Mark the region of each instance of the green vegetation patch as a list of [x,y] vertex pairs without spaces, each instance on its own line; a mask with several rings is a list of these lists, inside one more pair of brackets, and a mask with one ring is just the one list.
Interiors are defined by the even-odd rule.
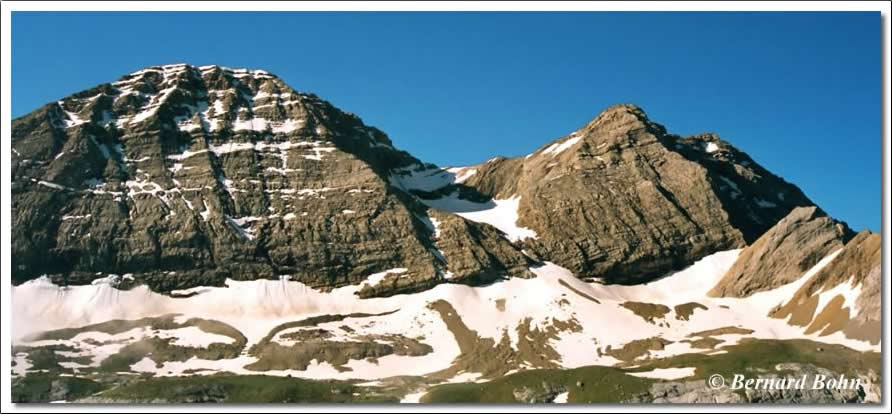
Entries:
[[399,402],[398,396],[378,393],[374,387],[357,387],[345,381],[322,381],[258,375],[245,376],[223,375],[206,376],[150,378],[106,391],[96,396],[99,400],[138,402],[167,402],[171,403],[192,402],[261,403],[344,403]]
[[433,387],[420,400],[424,403],[511,403],[518,402],[514,392],[524,387],[542,389],[544,383],[554,387],[562,386],[568,393],[568,403],[620,402],[648,390],[650,385],[655,380],[628,375],[618,368],[591,366],[569,370],[549,369],[531,370],[513,374],[484,383],[472,383],[446,384]]
[[33,373],[21,378],[13,379],[11,390],[13,403],[43,403],[62,400],[68,401],[88,396],[103,390],[108,386],[89,379],[74,377],[61,377],[52,373]]

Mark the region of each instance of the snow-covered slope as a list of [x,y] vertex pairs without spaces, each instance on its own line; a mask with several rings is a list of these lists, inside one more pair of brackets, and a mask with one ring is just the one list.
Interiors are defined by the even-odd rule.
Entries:
[[[365,335],[412,335],[432,347],[433,351],[423,356],[389,355],[377,358],[375,362],[353,358],[339,370],[326,362],[312,362],[306,370],[269,370],[267,374],[322,378],[351,378],[374,379],[399,375],[422,375],[450,368],[461,353],[461,345],[441,314],[429,305],[443,300],[452,306],[463,324],[482,338],[491,338],[497,343],[505,337],[508,345],[518,352],[520,327],[529,322],[530,330],[559,356],[552,363],[568,368],[590,365],[613,365],[625,362],[616,356],[604,353],[609,347],[616,350],[633,341],[657,337],[669,342],[661,349],[652,350],[648,356],[659,357],[689,352],[716,352],[710,349],[696,349],[687,342],[693,333],[730,327],[751,330],[752,334],[726,333],[714,335],[726,345],[745,337],[764,338],[808,338],[845,345],[858,350],[876,350],[878,346],[836,334],[828,336],[805,335],[802,328],[768,316],[769,312],[789,298],[808,278],[832,260],[838,252],[824,258],[796,282],[743,299],[706,297],[706,293],[733,263],[740,251],[736,250],[713,254],[684,270],[643,286],[604,285],[579,281],[568,271],[551,263],[530,269],[538,276],[532,279],[510,279],[482,287],[446,284],[421,293],[384,298],[356,299],[357,286],[349,286],[324,293],[285,278],[277,281],[227,281],[227,288],[210,287],[194,290],[195,296],[180,299],[157,294],[142,286],[124,292],[105,282],[86,286],[59,287],[42,278],[13,288],[14,332],[18,344],[29,344],[25,337],[36,332],[92,324],[115,319],[133,319],[175,313],[181,321],[193,317],[216,320],[231,325],[247,337],[249,347],[258,343],[278,325],[320,315],[383,314],[378,316],[358,316],[314,325],[314,329],[340,332],[331,341],[350,341]],[[164,362],[161,369],[145,360],[132,366],[132,370],[178,375],[197,370],[205,374],[222,370],[239,373],[257,373],[244,367],[258,360],[245,352],[236,358],[213,361],[194,358],[184,362]],[[167,337],[176,334],[182,343],[200,346],[220,339],[196,330],[179,329],[175,332],[128,331],[131,341],[147,336]],[[649,321],[622,305],[632,302],[667,306],[671,310]],[[114,350],[84,346],[80,337],[50,343],[72,345],[101,359]],[[675,307],[692,301],[703,306],[688,314]],[[539,338],[534,333],[556,329],[557,335]],[[299,328],[279,332],[272,341],[289,344],[280,337]],[[530,368],[535,365],[521,364],[511,370]]]

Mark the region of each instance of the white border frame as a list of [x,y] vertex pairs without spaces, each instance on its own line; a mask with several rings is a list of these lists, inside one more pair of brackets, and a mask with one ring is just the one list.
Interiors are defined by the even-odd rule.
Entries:
[[[610,411],[651,411],[684,412],[717,409],[730,412],[806,410],[810,412],[836,412],[844,409],[868,412],[888,412],[890,405],[889,353],[890,265],[889,235],[890,231],[890,130],[890,33],[889,28],[890,6],[889,2],[857,1],[797,2],[793,1],[721,2],[674,1],[660,2],[617,1],[613,2],[532,1],[528,2],[450,2],[446,1],[424,2],[390,1],[365,2],[351,1],[287,2],[265,1],[249,2],[201,1],[117,2],[88,1],[80,2],[49,1],[45,2],[9,1],[1,3],[0,27],[2,31],[2,56],[2,87],[0,91],[1,124],[0,149],[0,256],[0,303],[2,315],[2,348],[0,352],[2,412],[60,411],[77,412],[81,411],[110,412],[150,411],[165,412],[183,410],[206,412],[271,411],[281,412],[306,411],[363,411],[372,412],[421,411],[440,412],[444,411],[475,412],[501,410],[542,412],[547,411],[577,412]],[[883,377],[883,401],[881,405],[861,406],[831,406],[709,405],[688,406],[678,405],[579,405],[542,407],[478,405],[323,405],[234,405],[108,405],[54,406],[40,405],[16,406],[11,403],[10,346],[10,248],[10,189],[11,61],[11,12],[16,11],[646,11],[877,11],[882,13],[882,101],[883,125],[882,129],[883,179],[882,183],[883,291],[883,317],[886,322],[882,339],[884,368]]]

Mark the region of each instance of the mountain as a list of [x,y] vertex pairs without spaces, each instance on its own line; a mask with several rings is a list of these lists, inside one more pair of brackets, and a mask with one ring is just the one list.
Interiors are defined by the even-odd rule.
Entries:
[[[446,218],[451,243],[435,246],[435,228],[422,205],[387,181],[397,171],[424,166],[415,158],[394,148],[387,135],[311,94],[299,93],[265,71],[234,70],[216,66],[172,65],[145,69],[45,106],[13,122],[13,281],[18,283],[46,274],[62,284],[84,284],[105,274],[129,274],[158,291],[222,285],[226,278],[246,280],[287,276],[315,287],[328,289],[361,282],[370,274],[390,272],[380,284],[388,289],[370,290],[370,294],[390,294],[427,288],[446,279],[469,283],[487,282],[504,273],[526,275],[529,260],[488,226]],[[443,261],[444,254],[454,263],[449,271]]]
[[711,133],[682,137],[668,133],[664,127],[648,119],[643,110],[633,105],[617,105],[607,109],[582,128],[524,157],[510,159],[498,158],[463,171],[470,176],[461,183],[488,197],[519,200],[518,226],[529,228],[537,236],[523,240],[521,245],[535,257],[557,263],[583,278],[623,283],[643,282],[684,267],[711,253],[741,247],[753,241],[796,207],[814,205],[799,189],[761,167],[748,156]]
[[856,338],[880,345],[882,334],[882,238],[879,234],[864,231],[859,233],[847,243],[833,262],[809,279],[799,288],[788,302],[772,311],[771,316],[782,319],[789,319],[791,324],[805,327],[805,333],[818,333],[822,336],[842,332],[845,337]]
[[[147,68],[49,104],[12,122],[12,236],[13,396],[16,401],[142,402],[858,402],[882,400],[881,236],[868,232],[856,233],[820,209],[800,191],[712,132],[682,137],[649,119],[641,108],[626,103],[606,108],[581,128],[519,158],[496,157],[477,165],[442,168],[402,152],[385,133],[314,95],[297,91],[266,71],[180,64]],[[811,390],[736,390],[708,386],[716,374],[730,381],[734,374],[775,378],[850,378],[853,387]]]
[[720,282],[709,293],[714,296],[745,297],[757,292],[773,289],[794,281],[824,257],[843,246],[855,234],[843,224],[832,219],[816,207],[801,207],[795,209],[741,253],[740,257]]
[[581,129],[523,158],[497,158],[478,166],[446,170],[422,162],[395,147],[384,133],[311,94],[297,92],[269,72],[208,66],[171,65],[145,69],[50,104],[13,122],[12,190],[13,194],[13,279],[16,284],[46,274],[61,284],[83,284],[108,274],[127,274],[159,291],[221,285],[226,280],[274,279],[284,275],[313,287],[329,289],[362,282],[368,275],[385,273],[380,282],[361,295],[386,295],[423,290],[444,282],[480,284],[505,276],[531,277],[527,267],[542,260],[557,263],[581,277],[624,283],[645,281],[683,267],[713,252],[745,246],[795,207],[813,205],[799,189],[768,172],[743,153],[711,134],[681,138],[648,119],[641,109],[628,104],[610,107]]

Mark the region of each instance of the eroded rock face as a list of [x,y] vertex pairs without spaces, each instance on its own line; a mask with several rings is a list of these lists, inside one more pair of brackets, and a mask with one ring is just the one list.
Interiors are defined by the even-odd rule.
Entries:
[[832,219],[815,206],[795,208],[789,215],[780,221],[750,246],[743,250],[737,260],[721,280],[710,292],[710,296],[725,297],[745,297],[757,292],[770,290],[796,280],[828,254],[842,247],[854,234],[845,224]]
[[602,278],[608,282],[631,283],[645,281],[687,265],[712,252],[742,247],[756,239],[794,208],[813,204],[799,189],[761,167],[748,156],[713,134],[681,137],[667,133],[663,126],[651,121],[640,108],[632,105],[618,105],[609,108],[584,127],[566,137],[559,139],[526,157],[494,159],[472,168],[477,172],[461,183],[485,195],[500,199],[520,197],[519,225],[532,229],[538,237],[523,239],[523,247],[535,256],[557,263],[584,278]]
[[[882,235],[864,230],[849,241],[835,258],[803,284],[794,294],[790,300],[773,311],[770,316],[788,320],[791,325],[806,327],[805,334],[817,333],[821,336],[842,332],[846,337],[863,340],[876,344],[880,343],[882,332]],[[844,291],[858,292],[853,301],[845,297]],[[824,295],[824,305],[820,309],[821,295]],[[839,287],[843,287],[842,291],[835,291]]]
[[[268,72],[210,66],[169,65],[145,69],[45,106],[12,122],[12,279],[15,284],[46,275],[58,284],[83,284],[110,274],[132,274],[131,285],[144,284],[161,293],[198,286],[222,286],[226,279],[247,280],[286,276],[322,291],[359,283],[373,275],[386,275],[358,290],[361,298],[422,291],[441,283],[483,284],[504,277],[531,277],[529,266],[547,260],[567,268],[580,277],[615,283],[639,283],[681,268],[707,255],[751,243],[797,206],[813,206],[800,190],[759,166],[747,156],[713,134],[682,137],[668,133],[633,104],[610,107],[581,129],[523,158],[495,158],[481,165],[460,169],[460,175],[437,186],[426,176],[420,186],[409,185],[422,171],[445,172],[395,148],[387,135],[312,94],[297,92]],[[520,205],[507,227],[517,226],[516,235],[448,209],[431,208],[430,200],[449,196],[482,206],[510,198]]]
[[553,384],[543,381],[540,388],[536,387],[530,387],[524,386],[513,390],[512,393],[516,401],[519,402],[532,404],[549,403],[554,401],[558,394],[567,392],[566,387],[560,384]]
[[[327,289],[358,283],[372,274],[396,268],[407,269],[390,288],[368,293],[382,295],[421,290],[445,282],[446,266],[434,247],[433,230],[424,224],[425,208],[407,193],[391,186],[387,178],[393,169],[422,163],[394,147],[385,133],[364,124],[357,116],[341,111],[312,94],[297,92],[269,72],[206,66],[173,65],[146,69],[45,106],[12,122],[12,280],[17,284],[46,274],[59,284],[83,284],[108,274],[127,274],[161,292],[198,286],[221,286],[227,278],[246,280],[287,275],[314,288]],[[487,258],[454,258],[460,269],[457,282],[472,283],[526,271],[527,258],[507,242],[492,239],[484,224],[461,225],[462,218],[454,217],[449,231],[469,248],[487,251]]]

